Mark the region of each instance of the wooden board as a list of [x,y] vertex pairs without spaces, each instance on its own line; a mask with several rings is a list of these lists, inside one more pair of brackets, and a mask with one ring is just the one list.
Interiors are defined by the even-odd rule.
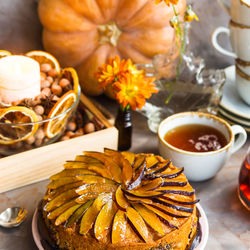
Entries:
[[118,137],[118,131],[114,126],[106,129],[65,141],[55,143],[35,149],[0,159],[0,193],[4,192],[30,184],[44,180],[63,169],[63,163],[67,160],[73,160],[76,155],[82,154],[83,151],[103,151],[104,147],[107,147],[113,149],[117,149]]

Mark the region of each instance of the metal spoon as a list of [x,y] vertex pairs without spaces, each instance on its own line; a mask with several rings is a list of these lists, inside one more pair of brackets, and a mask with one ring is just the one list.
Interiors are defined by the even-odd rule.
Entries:
[[13,208],[8,208],[0,214],[0,226],[7,228],[17,227],[18,226],[26,219],[27,211],[26,209],[18,207],[11,207]]

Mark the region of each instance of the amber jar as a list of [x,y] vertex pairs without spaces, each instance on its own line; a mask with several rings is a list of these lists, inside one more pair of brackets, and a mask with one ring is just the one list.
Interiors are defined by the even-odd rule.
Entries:
[[132,136],[132,125],[131,110],[130,108],[126,108],[124,109],[121,107],[119,107],[117,115],[115,122],[115,127],[118,129],[119,133],[118,145],[118,149],[122,151],[124,150],[128,150],[131,146]]

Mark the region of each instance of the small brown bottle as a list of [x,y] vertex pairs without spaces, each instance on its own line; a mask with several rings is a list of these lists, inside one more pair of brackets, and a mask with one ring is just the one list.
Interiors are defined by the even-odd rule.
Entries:
[[124,150],[128,150],[131,146],[132,134],[132,125],[131,112],[130,107],[128,110],[127,108],[123,109],[120,106],[118,112],[115,122],[115,127],[117,128],[119,132],[118,149],[122,151]]

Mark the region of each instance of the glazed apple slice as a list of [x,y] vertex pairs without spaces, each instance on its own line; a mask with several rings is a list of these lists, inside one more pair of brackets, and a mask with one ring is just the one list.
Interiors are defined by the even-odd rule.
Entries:
[[178,199],[174,196],[174,198],[166,197],[165,195],[161,197],[161,199],[173,202],[174,203],[182,205],[193,205],[199,202],[201,200],[197,199],[197,200],[192,199],[192,196],[190,200],[191,201],[187,201],[187,196],[184,197],[184,199],[181,199],[179,196]]
[[131,181],[133,173],[133,170],[131,165],[127,159],[125,159],[123,155],[117,151],[116,151],[109,149],[105,148],[104,151],[104,153],[110,157],[112,157],[113,161],[120,166],[121,166],[122,170],[121,174],[122,180],[122,181],[126,186]]
[[117,188],[117,185],[108,183],[94,183],[92,184],[85,184],[76,189],[75,192],[79,195],[81,195],[89,193],[98,193],[111,192],[115,192]]
[[112,176],[112,180],[113,178],[116,182],[120,183],[122,182],[121,177],[121,169],[119,165],[114,162],[111,158],[106,156],[104,153],[96,152],[84,152],[86,156],[89,156],[95,158],[103,163],[107,168],[110,172]]
[[93,204],[94,200],[89,200],[89,201],[80,206],[67,221],[65,225],[66,228],[69,228],[70,227],[79,220],[91,205]]
[[156,176],[154,175],[160,174],[166,170],[169,166],[171,162],[172,161],[166,161],[164,162],[159,164],[159,162],[157,168],[153,168],[152,170],[152,168],[147,170],[147,174],[145,175],[145,179],[147,179],[147,177],[152,176]]
[[135,171],[142,166],[145,161],[145,156],[143,155],[138,155],[136,156],[135,157],[134,164],[132,166]]
[[121,152],[121,153],[124,157],[126,159],[129,161],[130,165],[133,165],[134,163],[135,158],[135,154],[131,152],[125,151]]
[[78,187],[84,184],[82,181],[78,181],[78,182],[71,183],[60,187],[56,189],[50,190],[48,190],[48,192],[46,196],[45,195],[44,199],[49,201],[53,199],[57,196],[66,191],[70,189],[72,189],[76,187]]
[[77,204],[74,199],[73,199],[59,207],[53,210],[52,212],[48,213],[47,218],[50,219],[54,219],[56,218],[66,210],[71,207],[75,205],[77,205]]
[[158,156],[152,155],[146,157],[147,170],[151,170],[154,169],[158,167],[159,159],[156,157]]
[[174,210],[175,210],[187,213],[191,213],[193,212],[193,208],[192,207],[188,207],[182,206],[177,205],[170,201],[167,202],[166,200],[160,198],[156,198],[152,200],[154,201],[153,202],[157,204],[160,204],[167,207],[171,209],[170,211],[174,212]]
[[123,192],[121,186],[119,186],[116,191],[115,196],[115,197],[117,204],[119,207],[120,208],[125,211],[126,211],[126,210],[129,205],[129,204],[126,198],[125,197]]
[[64,168],[67,169],[79,169],[77,168],[87,169],[88,166],[94,166],[102,168],[104,168],[104,164],[100,162],[98,163],[87,163],[79,161],[68,161],[64,164]]
[[144,159],[144,161],[140,167],[138,167],[135,173],[135,175],[133,179],[129,185],[127,186],[127,190],[131,190],[139,186],[140,186],[144,176],[146,168],[146,162]]
[[152,180],[148,181],[143,181],[143,185],[139,188],[142,190],[147,191],[152,191],[157,189],[162,186],[164,182],[162,178],[160,177],[161,178],[157,178],[151,181]]
[[186,177],[182,174],[176,177],[177,178],[168,179],[164,179],[164,184],[163,182],[162,187],[171,186],[177,186],[182,187],[187,185],[188,183]]
[[191,196],[195,194],[195,192],[191,186],[189,185],[188,185],[184,187],[178,186],[173,187],[171,186],[167,186],[158,188],[157,191],[159,191],[163,193],[164,194],[169,193],[174,194],[178,194],[182,195]]
[[77,175],[86,174],[90,174],[94,175],[98,174],[94,172],[86,169],[66,169],[62,171],[54,175],[53,175],[48,179],[52,180],[56,180],[60,178],[67,177],[73,177]]
[[175,220],[171,217],[163,212],[156,208],[151,205],[143,204],[143,206],[144,206],[160,217],[162,222],[171,228],[176,229],[178,229],[178,227]]
[[152,240],[148,231],[148,229],[144,221],[141,216],[134,208],[130,207],[128,207],[126,213],[126,215],[131,223],[132,223],[136,230],[146,243],[151,242],[149,241],[153,241]]
[[88,193],[84,194],[80,196],[75,199],[75,202],[79,204],[83,204],[87,202],[89,200],[97,198],[100,194],[101,193]]
[[168,209],[170,208],[163,205],[159,204],[152,203],[154,204],[150,204],[149,206],[151,206],[160,211],[171,217],[176,218],[185,218],[190,217],[188,216],[191,214],[187,213],[184,214],[176,211],[170,212],[172,210]]
[[82,205],[78,204],[76,205],[75,205],[69,208],[64,212],[56,218],[55,223],[56,226],[58,226],[66,221],[67,221],[67,219]]
[[75,157],[75,161],[78,161],[89,164],[99,164],[102,162],[98,160],[98,159],[84,155],[79,155]]
[[140,198],[153,198],[158,197],[163,195],[163,193],[156,191],[144,191],[136,190],[126,191],[128,190],[123,190],[124,193],[128,196],[130,196]]
[[152,199],[148,198],[137,197],[129,196],[126,195],[126,199],[127,198],[129,202],[134,203],[140,203],[151,204],[153,203]]
[[68,201],[69,201],[74,198],[78,196],[78,195],[75,191],[75,189],[72,189],[68,190],[55,197],[54,199],[50,201],[44,206],[44,210],[48,212],[51,211],[56,208],[64,204]]
[[108,201],[102,208],[96,219],[94,227],[94,233],[97,240],[103,242],[103,243],[107,243],[109,241],[108,237],[110,232],[111,232],[112,226],[112,222],[115,215],[118,209],[114,201],[112,199]]
[[128,225],[127,221],[125,217],[125,212],[119,209],[115,215],[113,222],[111,237],[112,244],[121,243],[125,241],[126,232]]
[[92,227],[95,221],[98,214],[103,206],[111,199],[112,199],[112,193],[102,193],[104,194],[100,194],[95,200],[91,206],[86,212],[83,216],[81,220],[80,229],[79,233],[83,235],[85,235]]
[[168,168],[167,170],[160,174],[149,176],[146,178],[149,180],[153,180],[153,179],[161,177],[161,178],[166,179],[170,179],[175,178],[180,175],[181,175],[184,170],[184,168],[180,169],[176,169],[176,170],[171,169],[171,173],[170,170],[168,174],[167,171],[168,173]]
[[165,226],[160,220],[158,216],[150,210],[148,209],[144,206],[140,204],[133,204],[133,206],[149,226],[155,230],[155,231],[159,233],[163,236],[167,231]]
[[93,175],[89,175],[85,174],[87,175],[80,175],[76,176],[76,177],[79,182],[80,179],[83,183],[87,184],[98,183],[104,183],[115,184],[115,182],[110,179],[109,179],[105,177]]
[[78,179],[74,176],[70,176],[72,177],[62,177],[62,178],[51,181],[47,186],[48,189],[56,189],[62,186],[72,183],[78,182],[80,180]]

